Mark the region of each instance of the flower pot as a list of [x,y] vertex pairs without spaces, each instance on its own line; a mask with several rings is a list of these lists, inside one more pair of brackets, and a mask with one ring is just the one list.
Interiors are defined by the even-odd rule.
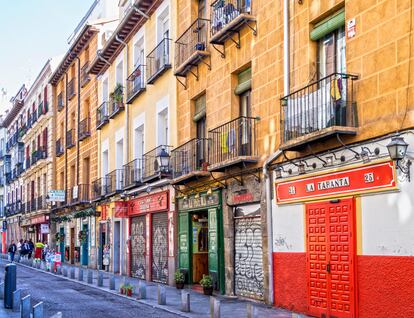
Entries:
[[195,49],[195,50],[202,51],[206,50],[205,49],[205,43],[203,42],[198,42],[197,44],[196,42]]
[[203,287],[203,291],[204,295],[208,295],[211,296],[213,293],[213,287]]
[[121,294],[125,294],[125,292],[124,288],[120,288],[120,292]]
[[132,296],[132,291],[133,290],[129,289],[126,291],[126,295],[130,297]]
[[184,287],[184,282],[176,282],[176,289],[183,289]]

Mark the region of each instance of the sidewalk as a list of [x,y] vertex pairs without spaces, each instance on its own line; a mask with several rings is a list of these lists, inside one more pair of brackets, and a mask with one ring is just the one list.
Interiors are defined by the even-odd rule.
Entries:
[[[157,301],[157,283],[143,281],[147,287],[147,299],[138,300],[137,297],[139,279],[117,275],[105,272],[103,272],[103,287],[97,287],[97,282],[98,270],[90,270],[93,274],[93,284],[86,284],[88,269],[83,268],[84,274],[83,281],[78,280],[79,267],[72,265],[63,264],[62,269],[66,268],[68,273],[68,277],[60,276],[60,278],[66,279],[81,284],[123,297],[125,297],[150,306],[156,308],[185,317],[192,318],[210,317],[210,297],[194,291],[190,289],[186,289],[190,294],[191,312],[187,313],[181,311],[181,291],[171,286],[163,285],[166,290],[166,305],[159,305]],[[306,316],[290,312],[289,311],[246,300],[235,299],[220,295],[214,296],[221,302],[221,317],[236,317],[238,318],[247,317],[247,304],[253,304],[256,309],[256,313],[255,317],[282,318],[305,318]],[[131,284],[136,288],[131,298],[119,293],[119,286],[125,282]],[[115,276],[115,290],[109,290],[109,281],[111,276]],[[21,263],[17,263],[18,265],[32,268],[32,270],[41,271],[50,275],[59,276]],[[70,279],[70,269],[75,268],[75,279]],[[2,317],[0,311],[0,318]]]

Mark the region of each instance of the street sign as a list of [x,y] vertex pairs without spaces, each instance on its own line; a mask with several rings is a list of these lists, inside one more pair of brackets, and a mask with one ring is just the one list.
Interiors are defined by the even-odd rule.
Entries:
[[41,230],[41,234],[49,234],[49,224],[41,224],[40,226]]
[[52,202],[64,202],[65,200],[65,191],[63,190],[50,190],[48,191],[49,201]]

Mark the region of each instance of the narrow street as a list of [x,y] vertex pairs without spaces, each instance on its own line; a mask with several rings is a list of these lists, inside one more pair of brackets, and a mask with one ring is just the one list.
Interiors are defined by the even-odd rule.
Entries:
[[[178,316],[123,298],[115,296],[90,287],[78,284],[61,278],[46,274],[21,266],[17,266],[17,288],[22,289],[22,296],[31,295],[33,305],[41,301],[44,301],[45,317],[49,317],[58,312],[62,312],[64,318],[77,317],[95,317],[100,318],[105,317],[155,317],[169,318]],[[5,260],[0,260],[1,275],[4,276]]]

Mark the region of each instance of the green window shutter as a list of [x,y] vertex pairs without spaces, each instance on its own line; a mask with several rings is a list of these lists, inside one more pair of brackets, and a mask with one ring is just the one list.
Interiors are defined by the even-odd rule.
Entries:
[[341,10],[337,12],[331,16],[316,24],[310,34],[310,38],[315,41],[320,39],[326,35],[345,25],[345,11],[346,10],[342,9]]
[[190,249],[191,243],[189,235],[190,233],[190,223],[189,214],[187,213],[180,212],[178,218],[179,218],[178,241],[178,246],[179,244],[178,251],[178,265],[179,269],[185,270],[187,273],[187,284],[192,280],[191,274],[190,255]]
[[206,115],[206,95],[204,94],[195,100],[195,114],[193,118],[193,121],[196,122],[198,121]]
[[251,76],[252,76],[251,72],[251,68],[249,68],[239,74],[238,75],[238,84],[236,88],[235,89],[235,94],[238,95],[239,95],[251,89]]

